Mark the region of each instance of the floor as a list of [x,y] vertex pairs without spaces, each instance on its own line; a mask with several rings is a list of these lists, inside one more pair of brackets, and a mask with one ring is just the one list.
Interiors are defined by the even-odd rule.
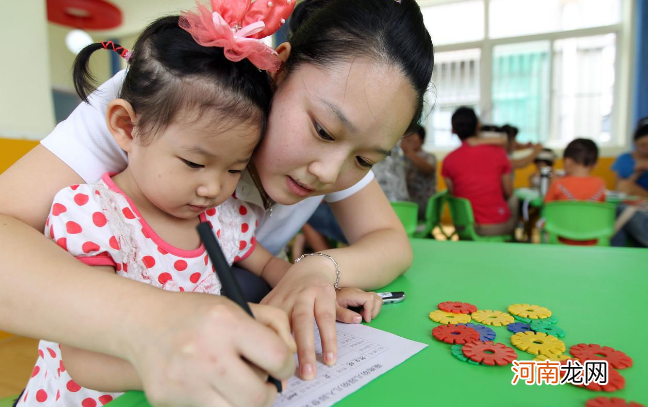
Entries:
[[33,339],[26,338],[8,335],[0,332],[0,398],[16,395],[20,393],[27,383],[33,369],[37,356],[37,351],[38,341]]

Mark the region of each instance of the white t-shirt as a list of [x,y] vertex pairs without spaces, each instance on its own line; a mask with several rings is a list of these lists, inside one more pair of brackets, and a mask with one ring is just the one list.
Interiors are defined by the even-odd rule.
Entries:
[[[122,70],[92,93],[89,97],[90,104],[82,103],[40,143],[62,160],[80,176],[87,183],[93,183],[99,180],[105,172],[122,172],[127,167],[127,156],[115,142],[106,125],[105,118],[107,104],[118,96],[127,71]],[[275,255],[279,253],[309,219],[322,200],[321,196],[309,197],[294,205],[274,205],[272,211],[272,216],[263,213],[263,207],[260,195],[249,176],[244,176],[237,187],[236,196],[240,199],[254,204],[260,207],[255,210],[260,220],[256,233],[256,240],[271,253]],[[364,178],[350,188],[323,196],[326,202],[336,202],[347,198],[362,189],[375,178],[371,170]]]

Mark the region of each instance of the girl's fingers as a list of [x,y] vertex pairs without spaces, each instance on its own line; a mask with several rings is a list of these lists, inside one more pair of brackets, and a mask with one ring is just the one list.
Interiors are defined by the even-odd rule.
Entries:
[[257,321],[269,327],[276,332],[285,343],[293,354],[297,351],[297,346],[291,332],[290,322],[287,314],[279,308],[249,303],[250,306]]
[[356,312],[338,305],[337,304],[336,311],[336,317],[337,321],[349,324],[356,324],[362,322],[362,316]]

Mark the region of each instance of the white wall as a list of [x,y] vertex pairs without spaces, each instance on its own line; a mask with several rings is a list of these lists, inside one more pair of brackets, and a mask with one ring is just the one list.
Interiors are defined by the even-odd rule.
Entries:
[[0,1],[0,15],[4,16],[0,29],[0,65],[0,137],[39,139],[51,131],[54,126],[54,115],[52,103],[48,43],[48,36],[45,1],[4,0]]

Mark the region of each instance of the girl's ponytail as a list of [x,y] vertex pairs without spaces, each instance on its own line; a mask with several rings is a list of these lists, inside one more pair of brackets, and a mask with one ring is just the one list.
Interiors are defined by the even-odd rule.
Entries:
[[90,56],[96,51],[100,49],[105,49],[114,51],[127,60],[130,56],[130,52],[112,41],[90,44],[81,50],[75,59],[73,67],[73,80],[76,92],[83,101],[88,102],[87,96],[96,89],[96,80],[89,70],[89,65]]

